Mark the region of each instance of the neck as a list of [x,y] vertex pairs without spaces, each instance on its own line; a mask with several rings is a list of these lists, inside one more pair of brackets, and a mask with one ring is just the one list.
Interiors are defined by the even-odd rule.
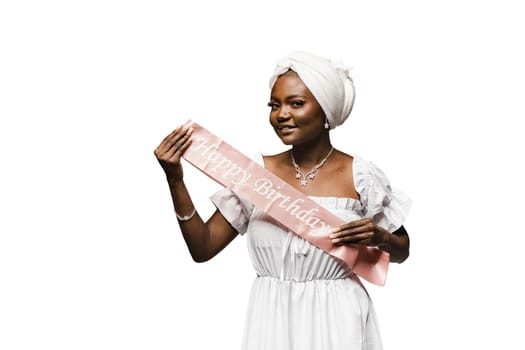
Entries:
[[291,151],[297,163],[302,167],[308,168],[313,166],[319,163],[326,156],[332,147],[329,137],[320,140],[318,139],[314,141],[305,143],[298,145],[294,145]]

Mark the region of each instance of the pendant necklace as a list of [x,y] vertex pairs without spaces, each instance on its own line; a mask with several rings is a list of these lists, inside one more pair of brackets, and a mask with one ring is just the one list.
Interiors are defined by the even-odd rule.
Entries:
[[296,162],[294,158],[293,153],[294,152],[290,151],[291,160],[296,172],[296,176],[295,174],[296,179],[300,179],[300,185],[302,186],[306,186],[308,182],[308,179],[312,180],[315,179],[317,171],[321,168],[330,156],[332,153],[334,149],[332,146],[328,153],[321,161],[321,162],[314,166],[310,171],[305,174],[303,174],[300,168]]

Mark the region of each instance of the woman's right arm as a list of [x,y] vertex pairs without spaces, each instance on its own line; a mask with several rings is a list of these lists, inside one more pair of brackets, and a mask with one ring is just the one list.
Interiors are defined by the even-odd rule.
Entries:
[[181,156],[191,144],[191,139],[192,127],[187,127],[179,126],[170,134],[164,139],[154,152],[166,175],[175,212],[181,217],[189,219],[178,220],[180,228],[191,255],[195,262],[203,262],[212,258],[231,242],[238,234],[238,233],[223,216],[219,211],[216,211],[207,222],[204,222],[196,211],[188,191],[183,180],[183,171],[181,163]]

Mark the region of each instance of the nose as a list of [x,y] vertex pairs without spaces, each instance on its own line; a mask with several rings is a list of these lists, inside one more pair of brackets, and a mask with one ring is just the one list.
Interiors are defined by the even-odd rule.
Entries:
[[279,111],[277,118],[278,122],[283,122],[289,119],[290,119],[291,116],[289,112],[285,106],[282,106]]

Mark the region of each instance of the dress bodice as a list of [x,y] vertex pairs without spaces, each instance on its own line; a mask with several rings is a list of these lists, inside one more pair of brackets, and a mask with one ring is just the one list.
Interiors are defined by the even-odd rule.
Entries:
[[[284,280],[303,281],[322,279],[336,279],[348,277],[351,272],[347,269],[346,265],[292,232],[259,209],[254,209],[251,215],[247,229],[248,248],[251,259],[257,275],[276,277]],[[350,198],[322,197],[309,197],[313,200],[346,222],[357,220],[363,216],[361,203],[357,200]]]

